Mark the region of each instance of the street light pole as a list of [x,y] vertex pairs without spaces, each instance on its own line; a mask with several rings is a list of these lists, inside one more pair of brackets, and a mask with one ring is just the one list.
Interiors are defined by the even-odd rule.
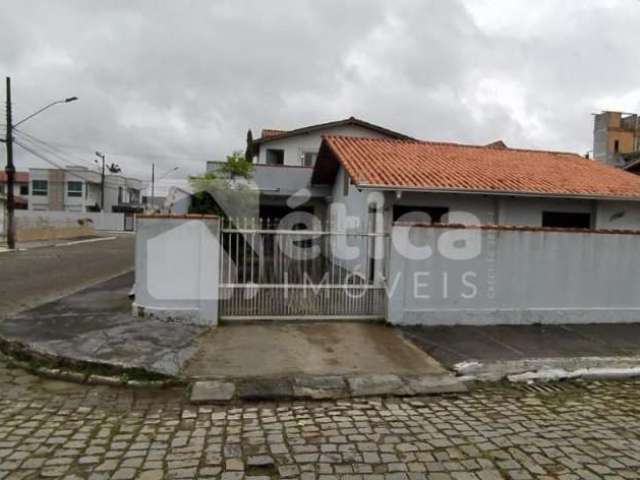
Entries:
[[7,158],[5,170],[7,177],[7,203],[6,226],[7,245],[9,249],[15,249],[15,199],[14,195],[15,175],[16,170],[13,161],[13,129],[17,126],[28,120],[54,105],[76,101],[79,97],[69,97],[65,99],[53,102],[45,106],[14,124],[12,117],[11,84],[11,78],[6,76],[6,135],[4,141],[6,145],[6,150]]
[[104,212],[104,204],[105,182],[105,154],[100,152],[95,152],[96,156],[97,156],[102,159],[101,174],[101,197],[100,210]]
[[155,204],[155,163],[152,163],[151,184],[151,208],[153,211]]
[[7,245],[9,249],[15,249],[15,236],[14,213],[15,208],[14,191],[15,167],[13,161],[13,139],[12,130],[13,130],[12,119],[11,84],[10,77],[6,77],[6,135],[5,139],[7,159],[5,170],[7,178],[7,185],[8,189],[7,194],[6,234],[7,240]]

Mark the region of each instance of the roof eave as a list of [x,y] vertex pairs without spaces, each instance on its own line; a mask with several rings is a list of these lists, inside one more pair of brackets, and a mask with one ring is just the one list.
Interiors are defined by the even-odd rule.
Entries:
[[256,145],[257,145],[286,138],[293,136],[305,134],[315,131],[340,126],[352,124],[358,125],[364,128],[375,131],[396,139],[415,140],[411,137],[403,134],[365,121],[360,119],[351,117],[351,118],[318,124],[300,128],[284,132],[281,134],[265,137],[260,137],[252,141]]
[[485,190],[465,189],[403,186],[392,186],[359,182],[355,184],[357,189],[369,189],[389,191],[409,191],[431,193],[465,194],[480,195],[512,196],[533,198],[534,197],[575,199],[588,200],[598,200],[627,201],[640,202],[640,197],[605,195],[583,194],[540,192],[531,191],[531,192],[499,190]]

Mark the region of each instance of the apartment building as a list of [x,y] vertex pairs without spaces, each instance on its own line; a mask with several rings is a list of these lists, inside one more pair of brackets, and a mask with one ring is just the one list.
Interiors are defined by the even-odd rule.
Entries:
[[594,159],[606,164],[624,168],[640,158],[640,118],[638,114],[607,111],[594,115],[594,140],[593,151]]
[[100,173],[81,166],[71,166],[64,170],[58,169],[36,168],[30,169],[30,188],[28,197],[29,209],[37,211],[58,211],[81,212],[99,211],[112,212],[136,212],[142,209],[140,193],[143,187],[142,182],[136,179],[114,174],[105,175],[103,195],[102,178]]

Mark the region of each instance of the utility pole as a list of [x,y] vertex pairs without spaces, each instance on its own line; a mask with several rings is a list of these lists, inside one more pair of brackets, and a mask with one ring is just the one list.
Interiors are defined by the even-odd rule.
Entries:
[[100,152],[95,152],[96,156],[97,156],[102,159],[101,176],[101,200],[100,207],[101,211],[104,211],[104,204],[105,182],[105,154],[104,154]]
[[10,77],[6,77],[6,135],[4,140],[0,140],[6,144],[6,151],[7,157],[5,170],[7,178],[7,204],[6,227],[7,245],[9,249],[15,249],[15,198],[14,194],[15,176],[16,170],[13,161],[13,132],[14,128],[53,106],[58,104],[69,103],[78,100],[78,97],[70,97],[52,102],[48,104],[14,124],[12,116],[11,83]]
[[5,139],[7,160],[5,170],[7,178],[7,204],[6,227],[7,245],[9,249],[15,249],[15,236],[14,213],[15,206],[14,191],[15,167],[13,161],[13,138],[12,131],[13,127],[12,118],[11,87],[11,82],[10,77],[6,77],[6,135]]
[[155,163],[152,163],[151,185],[151,206],[152,210],[154,208],[155,200]]

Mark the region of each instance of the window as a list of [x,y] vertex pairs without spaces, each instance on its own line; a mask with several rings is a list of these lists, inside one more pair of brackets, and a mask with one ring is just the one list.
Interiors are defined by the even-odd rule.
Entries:
[[591,228],[591,213],[555,212],[543,211],[542,226],[544,227],[559,228],[564,228],[587,229]]
[[68,197],[82,197],[82,182],[78,181],[70,181],[68,182],[67,183],[67,193]]
[[619,140],[615,140],[614,143],[614,153],[619,153]]
[[266,165],[284,165],[284,150],[278,149],[268,149],[266,153]]
[[432,224],[436,224],[443,223],[444,216],[449,213],[449,207],[415,206],[405,206],[395,205],[393,211],[393,218],[394,222],[398,220],[405,215],[407,215],[402,221],[420,221],[425,213],[429,215]]
[[21,184],[20,187],[19,191],[21,196],[28,196],[29,194],[29,188],[28,184]]
[[122,204],[123,202],[123,188],[119,186],[118,189],[118,204]]
[[46,180],[33,180],[32,183],[32,195],[37,196],[47,196],[48,194],[48,181]]
[[303,158],[302,165],[305,167],[313,167],[315,164],[317,157],[317,152],[306,152],[303,154]]

